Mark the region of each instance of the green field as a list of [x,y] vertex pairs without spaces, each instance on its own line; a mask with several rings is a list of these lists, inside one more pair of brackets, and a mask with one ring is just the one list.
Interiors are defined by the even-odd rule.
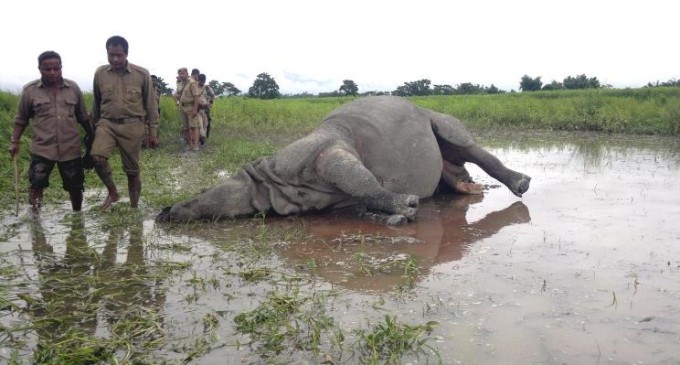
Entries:
[[[455,116],[462,120],[475,132],[490,134],[502,131],[538,130],[596,131],[606,133],[669,135],[680,135],[680,88],[659,87],[635,89],[599,89],[571,91],[555,91],[482,95],[433,96],[410,98],[418,105]],[[205,151],[211,158],[197,158],[195,174],[182,178],[206,188],[222,178],[216,173],[200,173],[207,171],[233,171],[245,162],[272,153],[282,146],[314,129],[325,114],[354,98],[349,97],[327,98],[288,98],[269,100],[230,97],[216,99],[213,109],[213,127],[209,146]],[[161,147],[147,152],[143,155],[144,199],[154,209],[182,198],[164,188],[171,183],[169,171],[176,165],[177,153],[183,152],[184,147],[180,140],[179,117],[172,98],[164,96],[161,100]],[[0,91],[0,140],[4,150],[8,147],[12,129],[12,119],[16,111],[19,95]],[[22,150],[18,162],[21,198],[25,198],[27,186],[25,176],[29,160],[30,128],[22,136]],[[0,158],[1,164],[0,188],[5,192],[14,191],[13,177],[14,169],[8,153],[1,153]],[[123,188],[126,180],[121,173],[118,158],[113,158],[112,162],[118,184]],[[65,193],[58,188],[50,188],[46,198],[65,199]],[[94,174],[88,174],[86,186],[101,188],[101,184]],[[15,200],[14,194],[3,194],[0,200],[6,208]],[[86,104],[91,105],[91,94],[86,94]],[[60,187],[58,180],[53,186]],[[53,178],[60,179],[55,172]]]

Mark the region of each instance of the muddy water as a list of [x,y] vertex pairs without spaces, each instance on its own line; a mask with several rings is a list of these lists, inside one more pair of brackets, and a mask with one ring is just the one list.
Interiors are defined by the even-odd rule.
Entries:
[[[39,225],[27,217],[5,218],[2,264],[22,267],[17,274],[5,274],[4,297],[29,309],[20,298],[66,295],[74,307],[61,308],[57,313],[73,313],[85,297],[103,303],[66,326],[52,328],[53,332],[65,331],[68,326],[79,326],[96,336],[111,336],[113,322],[124,314],[151,317],[162,326],[163,345],[150,350],[152,359],[185,359],[197,337],[211,344],[195,363],[267,363],[250,347],[242,345],[248,338],[234,331],[234,316],[255,309],[270,292],[286,292],[294,282],[304,295],[334,292],[325,302],[326,311],[346,334],[348,344],[356,340],[351,330],[366,329],[382,321],[385,314],[393,314],[402,323],[416,325],[433,321],[439,324],[427,338],[446,364],[640,364],[676,364],[680,362],[680,225],[680,142],[670,139],[563,134],[558,137],[526,136],[510,141],[481,140],[506,164],[533,177],[530,191],[520,200],[472,165],[468,167],[475,179],[490,186],[483,196],[444,195],[422,202],[416,222],[395,229],[360,221],[346,215],[258,219],[179,227],[157,226],[148,216],[122,222],[87,210],[82,217],[64,216],[65,206],[44,213]],[[309,352],[293,351],[276,360],[285,363],[316,363]],[[69,287],[53,277],[66,269],[71,276],[87,278]],[[26,316],[4,313],[0,321],[5,326],[26,321]],[[204,329],[207,315],[217,318],[219,326],[211,332]],[[245,273],[271,273],[262,280],[245,279]],[[424,358],[406,356],[401,363],[426,363]],[[12,346],[4,339],[0,351],[5,358]],[[348,352],[337,363],[358,363]],[[151,274],[170,270],[172,274],[162,279]],[[22,352],[30,355],[30,340]],[[286,278],[273,281],[275,272]]]

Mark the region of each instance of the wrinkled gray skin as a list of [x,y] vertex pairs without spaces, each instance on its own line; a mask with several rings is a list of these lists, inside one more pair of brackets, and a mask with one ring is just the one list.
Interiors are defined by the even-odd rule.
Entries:
[[432,196],[442,181],[460,192],[467,192],[459,188],[461,182],[472,182],[464,166],[465,161],[477,164],[487,173],[505,185],[518,197],[528,190],[530,177],[507,168],[495,157],[477,145],[462,123],[454,117],[418,107],[403,98],[386,96],[377,96],[359,99],[344,105],[329,114],[315,131],[282,149],[276,154],[247,164],[223,184],[209,190],[195,198],[167,207],[158,215],[157,220],[179,222],[250,216],[259,213],[275,213],[281,215],[304,214],[331,208],[358,207],[357,211],[371,217],[383,217],[383,221],[391,225],[401,224],[415,219],[419,199]]

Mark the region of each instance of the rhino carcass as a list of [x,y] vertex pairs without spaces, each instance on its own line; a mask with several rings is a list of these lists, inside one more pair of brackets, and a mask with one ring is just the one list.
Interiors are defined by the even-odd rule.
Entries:
[[259,213],[275,213],[280,215],[303,214],[328,209],[355,206],[361,211],[385,217],[387,224],[398,224],[415,219],[419,198],[432,197],[441,181],[460,193],[479,194],[484,189],[481,185],[473,183],[463,164],[467,162],[475,163],[487,173],[505,185],[518,197],[529,189],[530,177],[507,168],[495,157],[477,145],[463,124],[454,117],[419,107],[400,97],[376,96],[359,99],[344,105],[327,115],[317,129],[271,156],[262,158],[245,165],[231,178],[195,198],[164,208],[157,219],[163,221],[211,220],[249,216]]

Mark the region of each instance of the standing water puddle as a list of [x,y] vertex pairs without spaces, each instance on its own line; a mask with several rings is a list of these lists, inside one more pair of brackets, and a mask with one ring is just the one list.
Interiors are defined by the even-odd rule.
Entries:
[[[0,363],[13,358],[29,363],[49,346],[66,346],[114,349],[112,356],[124,361],[215,364],[304,363],[370,363],[365,344],[370,334],[394,324],[387,317],[416,330],[418,338],[427,340],[421,351],[400,353],[395,363],[494,364],[598,363],[607,364],[677,364],[680,360],[680,213],[680,142],[669,139],[634,137],[622,138],[566,134],[558,140],[533,138],[489,149],[510,167],[533,177],[530,189],[520,200],[474,166],[467,166],[475,180],[492,186],[483,196],[444,195],[422,201],[416,223],[390,228],[342,215],[255,219],[176,226],[154,224],[153,219],[120,206],[111,213],[99,214],[94,206],[82,214],[70,214],[66,205],[43,212],[41,219],[5,217],[0,248],[0,297]],[[282,338],[264,332],[276,319],[272,308],[283,303],[289,305]]]

